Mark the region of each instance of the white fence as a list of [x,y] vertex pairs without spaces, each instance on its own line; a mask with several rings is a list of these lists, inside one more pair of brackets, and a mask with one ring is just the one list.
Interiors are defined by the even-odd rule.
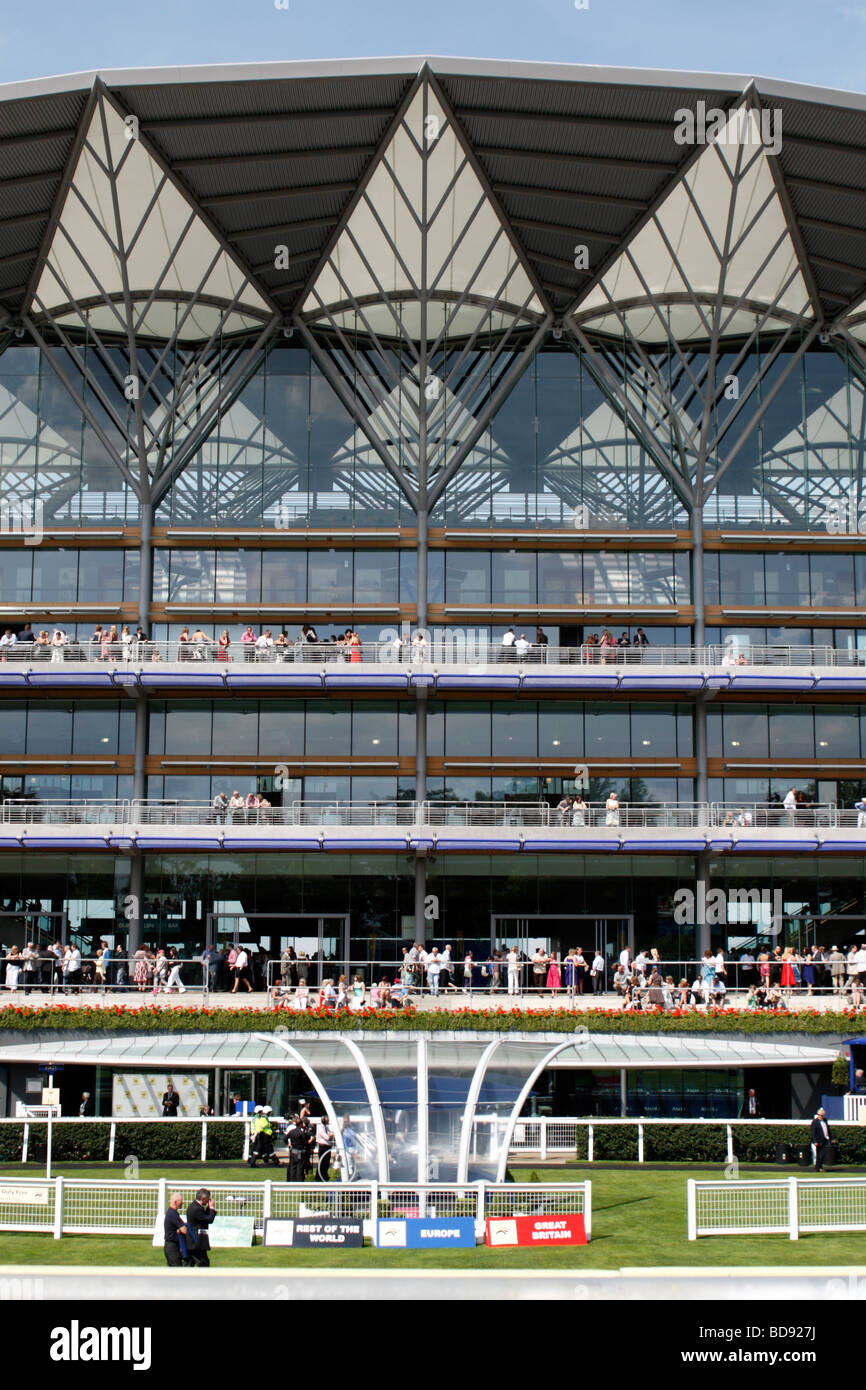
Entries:
[[[376,1217],[424,1216],[433,1218],[474,1217],[477,1234],[482,1234],[486,1217],[583,1214],[588,1240],[591,1236],[591,1183],[527,1184],[474,1182],[465,1184],[365,1183],[348,1184],[265,1182],[215,1182],[208,1184],[219,1214],[252,1216],[257,1234],[262,1232],[265,1219],[317,1215],[364,1220],[371,1235]],[[171,1179],[94,1181],[59,1177],[52,1179],[12,1179],[0,1185],[0,1231],[50,1233],[58,1240],[65,1234],[152,1235],[173,1191],[181,1193],[185,1207],[192,1201],[200,1184],[196,1181]]]
[[[646,1131],[652,1127],[686,1125],[725,1131],[726,1162],[734,1161],[734,1134],[752,1127],[784,1129],[799,1125],[804,1128],[804,1144],[810,1120],[782,1119],[743,1119],[729,1120],[699,1117],[607,1117],[592,1119],[585,1117],[545,1117],[520,1117],[514,1128],[509,1153],[514,1158],[537,1156],[542,1163],[548,1156],[563,1155],[574,1156],[581,1133],[586,1132],[587,1161],[594,1162],[596,1134],[602,1129],[626,1126],[637,1129],[637,1163],[645,1162]],[[243,1125],[244,1150],[237,1161],[246,1160],[249,1154],[250,1122],[239,1117],[225,1116],[194,1118],[131,1117],[120,1119],[70,1116],[52,1119],[50,1127],[56,1136],[66,1125],[108,1126],[108,1150],[106,1159],[93,1161],[121,1162],[127,1157],[124,1133],[127,1127],[145,1124],[194,1126],[199,1131],[198,1162],[208,1162],[209,1129],[226,1125]],[[476,1116],[470,1155],[477,1159],[497,1149],[507,1130],[507,1119],[500,1117]],[[4,1126],[23,1125],[20,1162],[27,1163],[30,1158],[31,1140],[34,1130],[41,1134],[48,1128],[47,1118],[0,1119],[0,1135]],[[845,1115],[845,1120],[833,1120],[834,1129],[863,1128],[864,1119]],[[866,1105],[859,1108],[860,1116],[866,1115]]]
[[787,1234],[791,1240],[798,1240],[799,1234],[866,1231],[866,1178],[789,1178],[766,1180],[687,1181],[688,1240],[696,1240],[699,1236],[743,1234]]

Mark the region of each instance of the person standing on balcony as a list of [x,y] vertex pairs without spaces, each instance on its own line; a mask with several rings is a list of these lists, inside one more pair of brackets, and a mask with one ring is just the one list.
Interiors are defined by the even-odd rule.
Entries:
[[526,636],[523,631],[514,643],[514,648],[516,656],[519,661],[524,661],[531,649],[531,645]]
[[245,948],[241,946],[237,953],[234,964],[234,972],[235,980],[232,993],[238,992],[238,988],[241,983],[245,985],[248,992],[252,992],[252,987],[249,978],[249,957]]
[[783,804],[786,818],[785,822],[787,826],[792,827],[796,826],[796,810],[798,801],[797,790],[791,787],[784,798]]
[[565,795],[557,805],[555,809],[559,819],[559,825],[563,827],[568,824],[571,816],[572,799],[570,795]]
[[240,640],[242,645],[245,662],[251,662],[255,660],[256,642],[256,637],[252,625],[248,625],[242,635]]
[[605,824],[609,827],[619,826],[620,822],[620,804],[616,792],[612,790],[605,804],[606,814]]
[[514,945],[506,955],[507,977],[507,991],[509,995],[520,995],[520,955]]
[[583,827],[586,823],[586,816],[589,808],[579,791],[573,800],[572,805],[571,823],[573,827]]
[[592,964],[591,972],[591,976],[593,984],[593,992],[597,994],[605,992],[605,976],[606,964],[605,959],[600,950],[596,949]]
[[509,661],[514,659],[515,655],[514,649],[516,641],[516,637],[513,627],[509,627],[506,631],[501,640],[499,658],[500,661]]

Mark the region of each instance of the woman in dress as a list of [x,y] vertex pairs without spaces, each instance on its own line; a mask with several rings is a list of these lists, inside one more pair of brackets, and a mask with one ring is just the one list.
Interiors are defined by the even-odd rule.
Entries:
[[121,651],[121,658],[125,661],[131,661],[132,657],[132,647],[133,639],[131,630],[128,624],[123,624],[120,635]]
[[770,975],[770,967],[768,954],[765,951],[758,956],[758,966],[761,986],[765,988],[769,987]]
[[137,949],[134,955],[134,983],[139,992],[143,992],[147,987],[150,977],[148,953],[146,947],[142,946]]
[[231,642],[228,631],[224,630],[220,636],[217,645],[218,649],[217,654],[217,661],[230,662],[232,658],[230,652]]
[[357,631],[351,631],[347,644],[350,650],[349,661],[353,664],[358,664],[362,662],[361,645],[361,640]]
[[463,964],[463,986],[464,992],[471,996],[472,992],[474,962],[473,953],[469,950],[465,956]]
[[605,824],[609,827],[619,826],[620,822],[620,804],[616,792],[611,792],[605,804],[606,814]]
[[576,979],[577,993],[581,996],[584,994],[585,982],[588,966],[581,948],[577,948],[576,957]]
[[106,985],[106,964],[103,945],[100,943],[95,955],[95,963],[94,968],[95,978],[95,982],[100,991],[104,992]]
[[561,979],[560,968],[556,957],[556,953],[552,953],[550,958],[547,975],[547,988],[554,993],[558,992],[561,988]]
[[355,1011],[359,1011],[364,1007],[365,1001],[365,987],[362,978],[359,974],[355,974],[351,988],[351,1006]]
[[108,632],[103,631],[102,639],[100,645],[100,660],[110,660],[113,653],[112,648],[117,641],[117,630],[115,625],[112,625]]
[[808,995],[813,995],[815,983],[815,967],[812,953],[808,950],[802,960],[801,971],[801,979],[802,983],[806,988]]
[[6,959],[5,985],[7,989],[13,992],[18,991],[19,977],[21,966],[21,956],[17,945],[13,945]]
[[567,995],[568,1000],[573,1000],[575,996],[577,988],[577,953],[575,948],[570,948],[564,962],[564,977]]
[[792,953],[790,948],[786,948],[782,961],[781,978],[781,987],[788,990],[793,989],[796,984],[796,980]]

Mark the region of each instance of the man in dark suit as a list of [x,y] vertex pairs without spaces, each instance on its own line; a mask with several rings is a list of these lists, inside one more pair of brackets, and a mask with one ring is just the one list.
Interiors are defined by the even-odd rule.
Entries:
[[763,1118],[761,1108],[754,1089],[750,1089],[744,1099],[740,1113],[740,1118]]
[[815,1153],[815,1165],[816,1171],[822,1171],[824,1161],[832,1141],[832,1137],[823,1107],[817,1111],[811,1124],[810,1131],[810,1141]]
[[163,1117],[176,1118],[180,1102],[179,1094],[175,1091],[172,1081],[169,1080],[166,1091],[162,1099],[163,1113]]
[[192,1267],[210,1267],[209,1256],[209,1241],[208,1228],[216,1218],[215,1204],[209,1189],[202,1188],[197,1191],[194,1201],[187,1208],[186,1219],[189,1232],[188,1247],[189,1260]]

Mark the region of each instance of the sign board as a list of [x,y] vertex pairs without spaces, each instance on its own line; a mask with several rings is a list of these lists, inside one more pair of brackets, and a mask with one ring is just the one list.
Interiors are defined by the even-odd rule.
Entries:
[[283,1219],[266,1218],[264,1230],[264,1245],[300,1248],[340,1247],[345,1248],[363,1248],[363,1221],[330,1218],[326,1217]]
[[38,1072],[51,1074],[53,1073],[65,1071],[65,1065],[61,1063],[54,1064],[50,1063],[48,1064],[38,1064]]
[[215,1249],[245,1247],[253,1246],[255,1218],[242,1216],[225,1216],[220,1213],[208,1229],[210,1246]]
[[60,1092],[59,1088],[53,1087],[43,1087],[41,1094],[42,1106],[60,1107]]
[[450,1247],[474,1248],[476,1244],[475,1221],[470,1217],[424,1217],[404,1219],[379,1219],[377,1230],[377,1245],[381,1248],[395,1248],[418,1249]]
[[[254,1239],[254,1217],[225,1216],[219,1215],[208,1229],[209,1242],[212,1249],[227,1248],[242,1248],[252,1246]],[[155,1223],[152,1245],[156,1248],[162,1248],[164,1243],[164,1213],[160,1213]]]
[[0,1206],[10,1205],[47,1207],[49,1203],[49,1190],[47,1186],[32,1187],[21,1185],[5,1185],[0,1186]]
[[180,1098],[178,1114],[181,1118],[199,1117],[202,1107],[208,1103],[208,1073],[186,1073],[164,1071],[156,1073],[118,1073],[114,1075],[112,1087],[112,1118],[162,1117],[162,1098],[170,1078]]
[[564,1245],[585,1245],[587,1241],[583,1214],[572,1213],[547,1216],[521,1216],[487,1219],[485,1242],[489,1247],[502,1248],[519,1246],[526,1247],[552,1247]]

